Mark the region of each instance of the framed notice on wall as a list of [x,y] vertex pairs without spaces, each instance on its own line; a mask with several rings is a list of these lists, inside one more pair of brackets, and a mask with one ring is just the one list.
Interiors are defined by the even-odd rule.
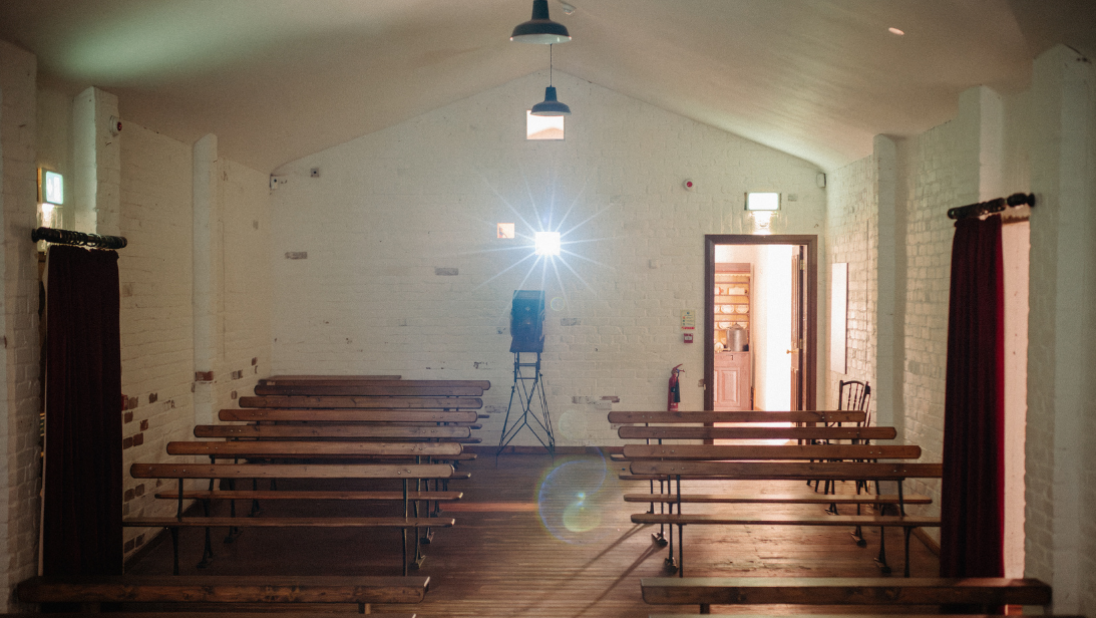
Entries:
[[847,314],[848,292],[848,263],[833,263],[831,269],[831,296],[830,319],[830,370],[842,374],[847,372],[846,362],[847,356]]

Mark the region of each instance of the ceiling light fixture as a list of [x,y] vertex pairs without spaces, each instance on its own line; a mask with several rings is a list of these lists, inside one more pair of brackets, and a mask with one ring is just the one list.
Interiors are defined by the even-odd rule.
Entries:
[[889,27],[888,31],[898,36],[901,36],[905,34],[905,32],[899,29],[894,27]]
[[535,116],[561,116],[570,115],[571,111],[567,105],[558,101],[556,91],[553,85],[552,76],[553,67],[552,60],[552,47],[550,44],[550,84],[546,89],[545,100],[536,104],[531,108],[530,113]]
[[571,37],[566,27],[550,20],[547,0],[534,0],[531,20],[520,24],[514,28],[510,40],[516,42],[539,44],[552,44],[570,41]]

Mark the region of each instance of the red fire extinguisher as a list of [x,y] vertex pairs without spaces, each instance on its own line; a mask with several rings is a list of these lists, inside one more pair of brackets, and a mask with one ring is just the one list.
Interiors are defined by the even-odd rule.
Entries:
[[680,364],[671,369],[671,376],[669,380],[668,403],[668,411],[677,411],[679,407],[680,397],[679,374],[684,371]]

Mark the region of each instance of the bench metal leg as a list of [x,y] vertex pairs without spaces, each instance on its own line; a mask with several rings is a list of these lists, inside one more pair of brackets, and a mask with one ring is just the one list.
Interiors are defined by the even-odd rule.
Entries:
[[880,566],[882,573],[887,574],[892,573],[892,568],[888,565],[886,557],[885,536],[885,528],[880,526],[880,552],[875,560]]
[[[211,537],[211,529],[205,526],[204,535],[204,545],[202,557],[196,568],[203,569],[208,567],[212,560],[213,556]],[[211,500],[202,500],[205,517],[211,516]]]
[[173,554],[173,575],[179,575],[179,528],[175,527],[171,527],[169,530],[172,540]]
[[683,533],[684,525],[678,525],[678,573],[679,577],[684,577],[683,552]]
[[711,613],[709,604],[700,604],[700,609],[699,613],[702,614],[709,614]]
[[905,558],[904,573],[904,577],[909,578],[910,576],[910,538],[912,531],[912,527],[905,527],[904,530]]

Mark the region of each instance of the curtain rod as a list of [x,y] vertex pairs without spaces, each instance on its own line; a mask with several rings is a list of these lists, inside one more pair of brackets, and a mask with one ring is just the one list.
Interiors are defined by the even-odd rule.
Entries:
[[950,219],[957,220],[1002,212],[1008,207],[1016,207],[1026,204],[1033,207],[1036,203],[1034,194],[1015,193],[1006,198],[998,198],[987,201],[949,209],[946,214]]
[[31,231],[31,238],[33,242],[44,241],[49,243],[82,246],[106,249],[121,249],[128,245],[126,237],[97,235],[58,229],[40,227]]

